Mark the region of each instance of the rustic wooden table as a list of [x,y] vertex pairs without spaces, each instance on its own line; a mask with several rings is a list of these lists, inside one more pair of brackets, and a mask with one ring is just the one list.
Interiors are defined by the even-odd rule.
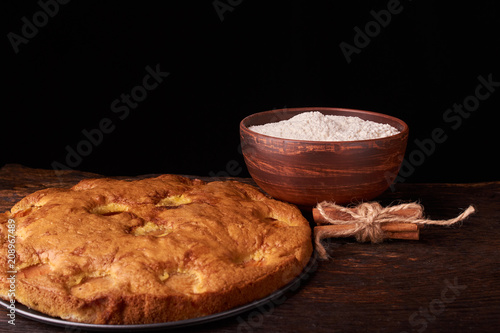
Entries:
[[[189,329],[190,332],[356,332],[499,332],[500,326],[500,182],[468,184],[397,184],[395,192],[387,191],[378,199],[384,206],[396,201],[420,201],[425,207],[427,216],[433,219],[447,219],[457,215],[471,203],[478,211],[459,226],[422,228],[419,241],[403,241],[391,240],[378,245],[356,243],[352,238],[327,240],[328,251],[332,258],[327,261],[317,261],[297,287],[275,301],[236,316]],[[0,211],[8,210],[22,197],[37,190],[52,186],[65,187],[73,185],[82,179],[100,175],[68,170],[57,176],[52,170],[31,169],[18,165],[7,165],[0,169]],[[15,326],[9,325],[6,309],[0,309],[0,332],[83,332],[71,327],[57,327],[16,316]],[[251,179],[237,179],[251,184]],[[144,177],[116,177],[135,179]],[[303,213],[310,219],[310,212]]]

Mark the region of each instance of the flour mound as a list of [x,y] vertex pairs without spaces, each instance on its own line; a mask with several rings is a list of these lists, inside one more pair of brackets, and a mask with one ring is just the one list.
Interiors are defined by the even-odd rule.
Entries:
[[399,133],[397,129],[390,125],[371,121],[352,116],[346,116],[324,115],[318,111],[312,111],[299,114],[287,120],[261,125],[250,126],[249,129],[258,133],[275,137],[288,139],[314,141],[354,141],[380,138],[395,135]]

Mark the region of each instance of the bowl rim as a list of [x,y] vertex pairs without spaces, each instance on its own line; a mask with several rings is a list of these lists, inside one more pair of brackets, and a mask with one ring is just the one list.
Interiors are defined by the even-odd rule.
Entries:
[[[356,109],[332,107],[297,107],[295,108],[286,108],[263,111],[251,114],[247,116],[240,121],[240,131],[246,131],[257,136],[278,140],[283,140],[289,142],[316,144],[327,144],[352,143],[371,142],[396,138],[403,137],[409,133],[409,126],[402,120],[396,117],[378,112]],[[277,137],[259,133],[251,130],[243,123],[248,120],[248,119],[259,115],[276,113],[281,112],[291,111],[295,112],[300,111],[304,112],[315,111],[343,111],[376,116],[383,118],[390,119],[402,125],[403,129],[399,133],[389,136],[371,139],[357,140],[338,141],[308,140],[304,140],[284,138]],[[359,118],[366,120],[360,117]]]

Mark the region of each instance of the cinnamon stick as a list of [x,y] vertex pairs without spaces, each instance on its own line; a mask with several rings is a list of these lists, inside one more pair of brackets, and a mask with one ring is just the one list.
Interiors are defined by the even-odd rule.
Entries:
[[[400,223],[396,226],[392,226],[388,229],[384,223],[382,223],[381,228],[384,232],[384,238],[389,239],[417,240],[419,240],[419,231],[420,227],[417,225],[413,225],[406,223]],[[314,231],[315,235],[319,234],[321,239],[333,237],[352,236],[349,232],[352,228],[352,225],[324,225],[322,226],[315,226]],[[404,230],[409,229],[411,225],[411,230]],[[404,224],[408,226],[403,226]]]
[[[414,208],[403,208],[405,209],[396,210],[391,212],[392,215],[400,216],[404,218],[422,218],[423,214],[422,215],[422,210]],[[353,220],[352,216],[333,207],[325,207],[324,210],[328,217],[332,219],[339,220],[343,220],[348,221]],[[330,224],[321,214],[317,208],[313,208],[313,217],[315,222],[319,225]],[[359,209],[355,207],[350,209],[357,213]]]

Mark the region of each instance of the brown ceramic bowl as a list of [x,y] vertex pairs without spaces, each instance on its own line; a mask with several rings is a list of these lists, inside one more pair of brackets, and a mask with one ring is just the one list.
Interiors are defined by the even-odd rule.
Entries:
[[[274,198],[292,203],[304,208],[314,206],[319,202],[326,200],[342,204],[370,200],[380,195],[390,186],[396,177],[404,157],[408,137],[409,129],[405,122],[391,116],[373,112],[349,109],[322,107],[306,107],[303,108],[280,109],[253,114],[243,119],[240,124],[240,135],[243,155],[250,174],[256,183],[266,192]],[[248,129],[251,125],[259,125],[288,119],[300,113],[308,111],[319,111],[326,115],[356,116],[365,120],[389,124],[398,129],[401,133],[388,137],[368,140],[335,142],[329,141],[309,141],[278,138],[257,133]]]

